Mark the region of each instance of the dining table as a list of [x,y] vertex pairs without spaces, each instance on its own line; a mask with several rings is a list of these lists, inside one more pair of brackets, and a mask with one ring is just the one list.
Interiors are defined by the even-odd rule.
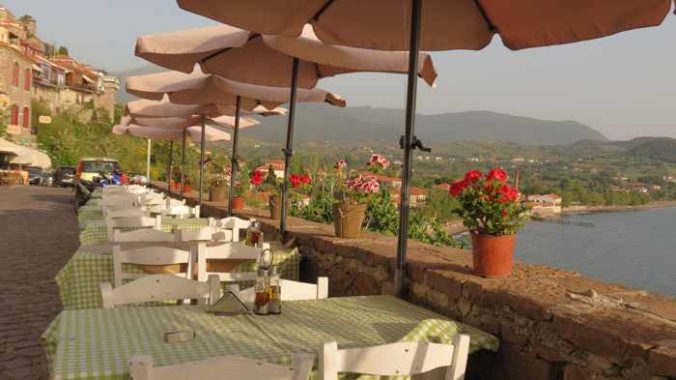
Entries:
[[[55,277],[61,302],[64,309],[82,309],[102,307],[99,284],[105,282],[113,283],[113,243],[104,242],[92,244],[82,244]],[[281,277],[290,280],[298,280],[300,269],[300,255],[298,249],[286,249],[276,244],[272,244],[272,265],[277,266]],[[208,262],[208,271],[241,273],[244,272],[255,272],[258,264],[255,260],[224,260],[220,262]],[[174,274],[178,272],[185,272],[187,268],[181,268],[177,265],[144,267],[125,263],[123,270],[130,273],[163,274]],[[177,249],[190,250],[195,242],[163,242],[159,243],[137,242],[135,243],[117,243],[124,249],[137,249],[150,246],[163,246]],[[251,285],[243,282],[240,286]],[[227,244],[244,244],[242,243],[222,243]]]
[[[104,379],[109,380],[128,379],[128,362],[133,355],[150,355],[158,366],[166,366],[226,355],[236,355],[279,364],[289,364],[294,353],[301,352],[317,353],[323,343],[337,341],[340,348],[366,347],[401,341],[425,341],[450,344],[457,333],[470,335],[470,352],[485,350],[497,351],[499,344],[498,338],[487,333],[392,296],[374,296],[340,297],[323,299],[282,302],[282,313],[278,315],[258,315],[248,312],[232,316],[225,316],[209,313],[206,306],[190,305],[160,306],[142,308],[126,307],[71,310],[63,310],[42,335],[42,343],[49,359],[51,379]],[[177,328],[194,332],[194,338],[178,343],[167,343],[164,337],[166,332]],[[342,379],[355,378],[348,374],[341,374]],[[313,379],[318,375],[314,370]]]

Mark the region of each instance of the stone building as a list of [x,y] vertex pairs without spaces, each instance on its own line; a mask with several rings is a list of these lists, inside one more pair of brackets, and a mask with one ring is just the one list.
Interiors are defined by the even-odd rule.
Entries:
[[31,128],[31,115],[32,73],[33,60],[25,54],[21,42],[25,36],[25,32],[22,26],[7,9],[0,7],[0,110],[5,119],[3,123],[7,125],[6,133],[15,141],[25,144],[34,144],[34,137]]

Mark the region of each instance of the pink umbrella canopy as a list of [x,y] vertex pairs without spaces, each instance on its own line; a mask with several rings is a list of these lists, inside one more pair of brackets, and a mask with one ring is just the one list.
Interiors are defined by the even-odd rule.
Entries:
[[[495,34],[499,34],[506,47],[515,50],[534,47],[556,45],[598,38],[633,29],[659,25],[671,9],[671,0],[509,0],[425,0],[422,10],[422,22],[420,48],[426,50],[482,49],[489,44]],[[311,24],[318,39],[325,43],[373,49],[394,50],[408,50],[411,24],[411,0],[284,0],[178,0],[179,6],[184,9],[236,27],[264,34],[279,34],[289,37],[295,37],[301,34],[306,23]]]
[[[238,96],[241,97],[241,107],[246,110],[253,110],[262,105],[268,110],[273,109],[290,100],[289,88],[263,86],[237,82],[213,75],[203,74],[196,66],[196,70],[189,74],[173,71],[129,77],[126,83],[126,89],[128,93],[144,98],[154,100],[162,100],[166,94],[172,103],[181,104],[216,104],[234,106]],[[346,102],[341,96],[319,89],[298,89],[297,102],[325,102],[335,106],[345,107]]]
[[[264,36],[227,25],[209,27],[161,34],[143,36],[138,39],[136,47],[136,55],[160,66],[186,73],[192,72],[195,65],[199,63],[203,72],[217,75],[236,81],[267,86],[288,87],[290,82],[293,57],[299,57],[298,86],[302,88],[313,88],[319,79],[345,73],[362,72],[377,72],[406,73],[408,69],[408,53],[381,51],[326,45],[317,38],[311,28],[306,28],[299,38],[281,38],[274,36]],[[431,86],[437,75],[430,56],[420,52],[418,74]]]
[[[166,128],[161,126],[157,127],[151,126],[141,126],[132,124],[130,125],[118,125],[114,126],[112,132],[119,135],[128,134],[136,137],[154,140],[171,141],[180,141],[183,137],[183,128]],[[231,138],[229,133],[218,128],[210,126],[205,126],[205,141],[209,142],[230,141]],[[201,126],[192,126],[184,128],[195,143],[201,143]]]

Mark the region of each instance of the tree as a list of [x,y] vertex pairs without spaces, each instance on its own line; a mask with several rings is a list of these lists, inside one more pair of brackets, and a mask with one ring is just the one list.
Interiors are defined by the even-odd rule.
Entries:
[[60,46],[57,50],[57,55],[62,56],[69,57],[69,53],[67,47],[63,46]]

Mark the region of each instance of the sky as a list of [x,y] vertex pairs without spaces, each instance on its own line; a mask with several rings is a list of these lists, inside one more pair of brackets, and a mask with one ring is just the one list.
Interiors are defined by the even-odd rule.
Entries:
[[[419,87],[418,112],[425,114],[477,110],[484,110],[552,120],[573,120],[589,125],[613,139],[627,139],[639,136],[676,136],[676,15],[670,14],[661,27],[633,31],[598,40],[562,46],[532,49],[518,52],[508,51],[497,36],[489,47],[479,52],[457,51],[432,53],[438,73],[437,88]],[[97,67],[112,71],[120,71],[145,66],[146,62],[133,56],[135,40],[139,35],[179,30],[215,24],[210,20],[180,10],[174,0],[0,0],[2,4],[18,16],[29,14],[38,20],[38,34],[44,41],[67,46],[71,55]],[[320,87],[342,94],[351,106],[367,106],[393,108],[405,108],[405,79],[404,75],[382,74],[352,74],[321,80]]]

